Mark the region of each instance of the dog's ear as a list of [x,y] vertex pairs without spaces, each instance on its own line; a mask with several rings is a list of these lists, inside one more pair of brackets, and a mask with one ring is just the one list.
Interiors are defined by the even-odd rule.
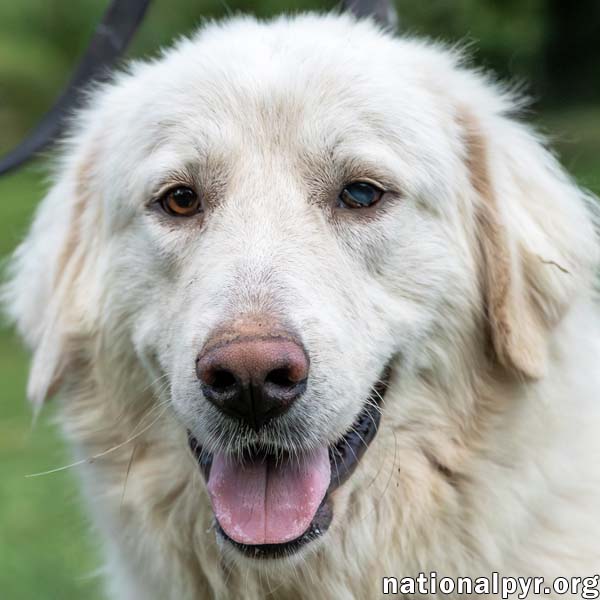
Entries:
[[28,397],[36,407],[57,391],[63,375],[75,357],[78,339],[93,328],[94,310],[99,305],[94,295],[93,275],[96,270],[95,252],[100,228],[99,202],[94,203],[91,192],[90,173],[94,165],[94,153],[74,151],[71,161],[66,161],[60,170],[58,179],[38,208],[33,224],[26,238],[16,250],[8,267],[8,281],[3,290],[3,301],[19,332],[33,352],[33,356],[28,385]]
[[490,335],[494,354],[503,366],[528,378],[541,378],[546,371],[551,331],[564,315],[577,294],[589,285],[597,258],[597,246],[591,220],[586,207],[586,196],[568,177],[558,163],[531,131],[523,125],[503,115],[477,115],[466,109],[460,111],[459,118],[471,183],[475,193],[476,233],[481,254],[481,280]]

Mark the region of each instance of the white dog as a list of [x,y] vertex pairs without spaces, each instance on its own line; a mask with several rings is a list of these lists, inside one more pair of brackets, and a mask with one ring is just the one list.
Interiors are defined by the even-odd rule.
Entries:
[[15,322],[34,354],[28,393],[36,406],[55,393],[61,397],[64,428],[80,461],[87,500],[104,541],[110,599],[276,598],[371,599],[383,594],[383,577],[401,578],[435,571],[441,577],[567,577],[595,575],[600,565],[600,321],[593,291],[600,250],[592,223],[590,198],[571,181],[535,134],[512,116],[518,104],[510,93],[463,65],[459,53],[414,39],[397,39],[349,16],[306,16],[263,23],[246,17],[208,26],[151,62],[137,64],[93,92],[66,145],[53,188],[42,203],[28,237],[15,254],[5,298]]

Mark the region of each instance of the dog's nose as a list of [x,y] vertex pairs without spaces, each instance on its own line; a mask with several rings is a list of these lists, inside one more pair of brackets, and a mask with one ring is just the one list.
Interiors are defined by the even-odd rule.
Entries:
[[268,421],[286,412],[305,389],[309,370],[309,361],[303,346],[290,337],[279,335],[271,336],[263,330],[260,335],[242,336],[226,336],[225,340],[220,336],[213,342],[209,341],[196,360],[196,371],[205,397],[227,415],[243,421],[257,431]]

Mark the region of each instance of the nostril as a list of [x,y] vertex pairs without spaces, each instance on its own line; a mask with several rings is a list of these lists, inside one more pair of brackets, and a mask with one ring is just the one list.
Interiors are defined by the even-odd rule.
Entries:
[[285,368],[279,368],[271,370],[267,375],[264,381],[264,397],[276,402],[282,402],[278,409],[283,409],[289,406],[290,403],[301,395],[306,390],[306,377],[298,377],[299,373],[295,373],[294,369],[287,367]]
[[235,386],[237,382],[235,376],[230,371],[223,369],[219,369],[212,371],[205,381],[206,384],[211,386],[216,391],[226,391]]
[[281,387],[290,387],[295,386],[297,382],[292,379],[291,372],[289,368],[285,367],[272,370],[267,375],[265,379],[265,383],[269,383]]

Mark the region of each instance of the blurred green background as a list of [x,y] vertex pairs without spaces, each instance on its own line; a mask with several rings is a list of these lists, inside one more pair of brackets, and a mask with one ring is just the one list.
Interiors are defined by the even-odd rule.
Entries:
[[[398,0],[401,30],[470,45],[476,64],[496,70],[501,77],[524,85],[533,98],[531,117],[553,142],[564,164],[585,186],[600,194],[600,0]],[[100,597],[98,580],[94,573],[99,564],[97,542],[88,529],[77,490],[76,473],[71,471],[32,479],[24,476],[70,462],[68,454],[52,422],[53,407],[46,407],[35,427],[24,397],[28,358],[10,330],[0,329],[0,596],[1,600],[94,599]],[[108,2],[103,0],[0,0],[0,156],[21,139],[50,105],[65,84]],[[137,56],[149,55],[178,35],[190,32],[204,20],[242,11],[267,16],[286,10],[335,9],[334,3],[321,4],[314,0],[291,0],[286,4],[272,0],[241,1],[209,0],[156,0],[128,55]],[[37,163],[17,173],[0,179],[0,255],[5,258],[21,237],[44,190],[43,164]]]

